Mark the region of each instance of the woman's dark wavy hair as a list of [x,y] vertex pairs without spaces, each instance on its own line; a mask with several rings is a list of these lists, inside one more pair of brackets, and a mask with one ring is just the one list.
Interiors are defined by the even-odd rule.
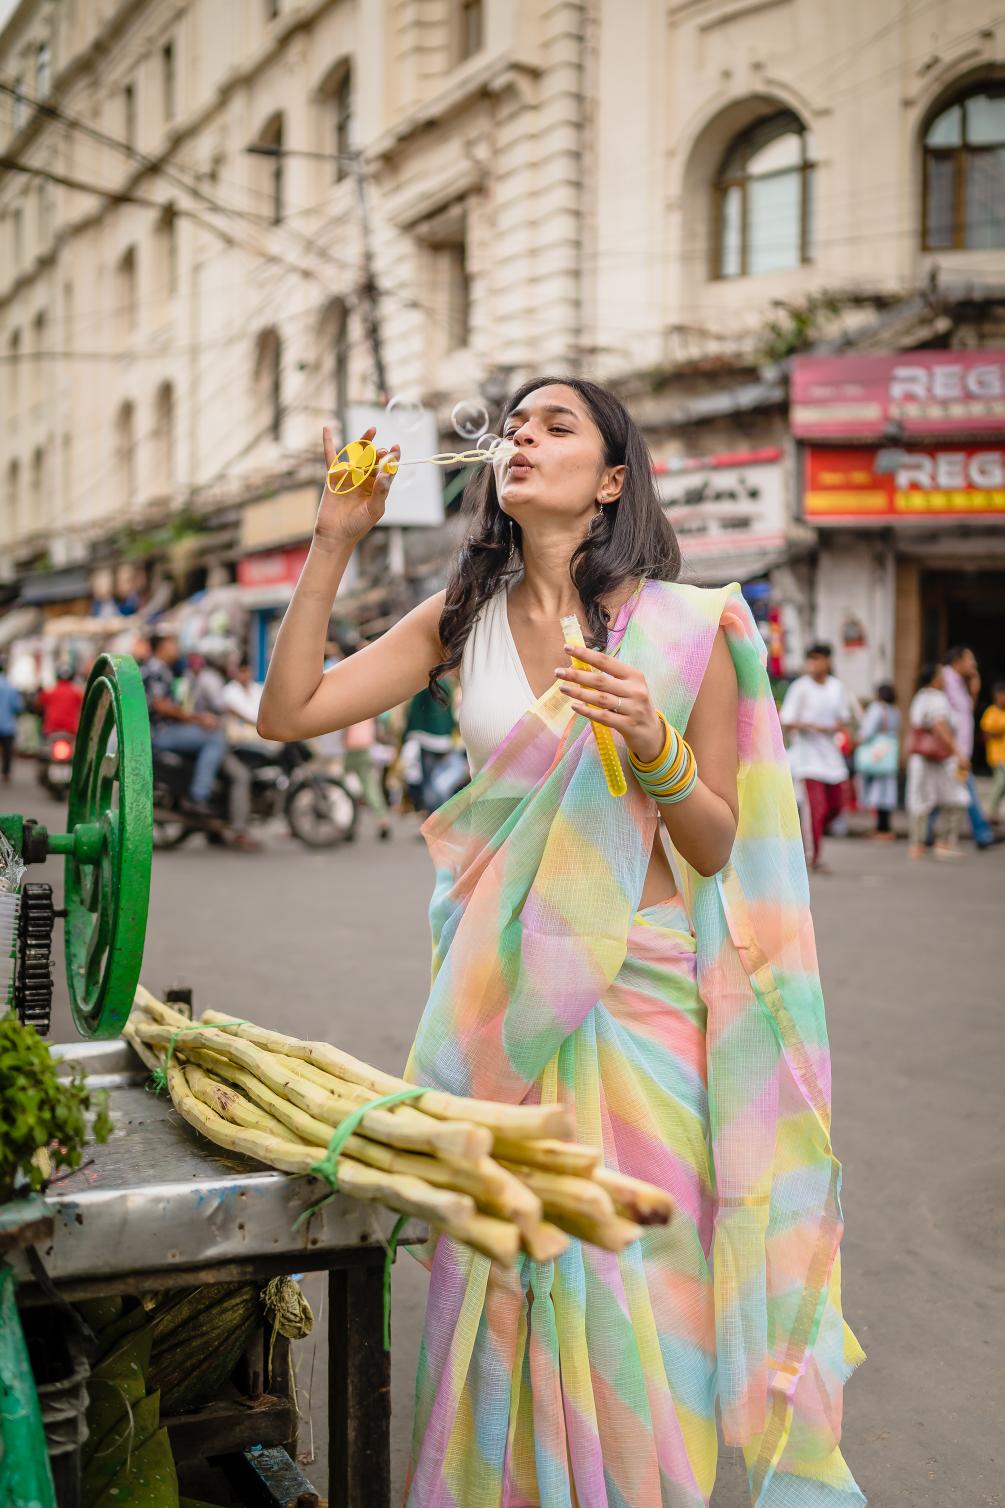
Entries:
[[[605,387],[580,378],[543,376],[524,383],[509,399],[498,427],[503,432],[509,415],[532,393],[543,387],[559,385],[574,389],[585,403],[603,438],[605,467],[626,466],[621,497],[602,507],[589,531],[571,555],[570,576],[588,615],[587,640],[602,650],[607,644],[608,617],[600,599],[639,578],[674,581],[680,573],[681,555],[676,536],[660,504],[653,478],[651,454],[634,420],[619,399]],[[472,525],[452,565],[438,631],[445,658],[430,671],[429,689],[440,703],[446,700],[437,680],[459,666],[464,646],[480,608],[522,568],[522,530],[499,506],[493,466],[482,466],[465,490],[464,506],[474,512]]]

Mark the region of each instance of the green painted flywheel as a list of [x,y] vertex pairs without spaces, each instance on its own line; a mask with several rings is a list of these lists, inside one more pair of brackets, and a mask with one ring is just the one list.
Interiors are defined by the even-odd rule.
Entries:
[[129,1015],[142,964],[149,897],[152,854],[152,760],[147,702],[138,666],[131,656],[104,654],[97,659],[88,680],[74,752],[65,843],[65,959],[71,1006],[76,1026],[85,1038],[108,1038],[119,1034]]

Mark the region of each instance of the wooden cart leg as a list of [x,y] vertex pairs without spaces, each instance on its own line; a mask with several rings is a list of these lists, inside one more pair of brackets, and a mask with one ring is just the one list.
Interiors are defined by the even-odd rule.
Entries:
[[383,1252],[377,1249],[366,1264],[329,1271],[329,1495],[331,1508],[390,1508],[390,1356],[383,1349]]

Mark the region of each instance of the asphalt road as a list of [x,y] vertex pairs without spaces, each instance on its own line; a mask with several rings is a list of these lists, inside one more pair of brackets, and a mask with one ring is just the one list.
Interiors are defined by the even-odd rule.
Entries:
[[[834,875],[815,881],[814,906],[833,1053],[835,1147],[844,1164],[844,1311],[870,1357],[846,1388],[844,1451],[873,1508],[904,1503],[932,1508],[981,1508],[1002,1503],[1003,1333],[1005,1170],[1001,1108],[1005,977],[1001,949],[1005,879],[1005,848],[966,856],[955,866],[909,865],[904,846],[848,840],[829,843]],[[212,1005],[307,1035],[329,1036],[380,1067],[400,1071],[425,998],[430,953],[426,917],[432,870],[413,823],[403,823],[390,844],[377,844],[366,823],[359,843],[327,854],[312,854],[278,831],[259,856],[204,848],[202,841],[156,858],[143,978],[155,990],[186,982],[195,988],[197,1008]],[[411,1397],[426,1277],[417,1263],[402,1256],[394,1279],[393,1450],[396,1483],[403,1478],[411,1420]],[[300,1346],[301,1395],[314,1423],[303,1430],[302,1445],[316,1457],[307,1470],[321,1488],[325,1480],[323,1338]],[[723,1450],[713,1508],[743,1508],[748,1501],[738,1454]],[[58,823],[55,810],[20,771],[3,805]],[[63,991],[53,1037],[70,1035]],[[320,1310],[321,1284],[314,1278],[308,1291]]]

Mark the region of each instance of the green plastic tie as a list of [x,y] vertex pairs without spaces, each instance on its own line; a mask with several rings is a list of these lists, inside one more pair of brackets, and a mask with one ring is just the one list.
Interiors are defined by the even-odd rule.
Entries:
[[[386,1108],[418,1098],[428,1090],[423,1086],[409,1086],[403,1089],[375,1099],[359,1107],[340,1123],[331,1138],[324,1156],[309,1169],[310,1173],[324,1178],[331,1185],[331,1194],[302,1212],[293,1225],[297,1229],[316,1214],[335,1197],[338,1191],[338,1176],[337,1165],[347,1141],[356,1132],[366,1115],[372,1110]],[[390,1350],[391,1284],[393,1263],[399,1238],[408,1218],[405,1214],[396,1221],[387,1243],[383,1273],[383,1341],[385,1353]]]
[[241,1026],[255,1024],[244,1020],[237,1020],[223,1023],[210,1023],[196,1022],[177,1028],[170,1037],[162,1064],[152,1071],[149,1084],[157,1094],[165,1092],[168,1086],[167,1070],[174,1050],[177,1038],[186,1033],[199,1030],[235,1030]]

